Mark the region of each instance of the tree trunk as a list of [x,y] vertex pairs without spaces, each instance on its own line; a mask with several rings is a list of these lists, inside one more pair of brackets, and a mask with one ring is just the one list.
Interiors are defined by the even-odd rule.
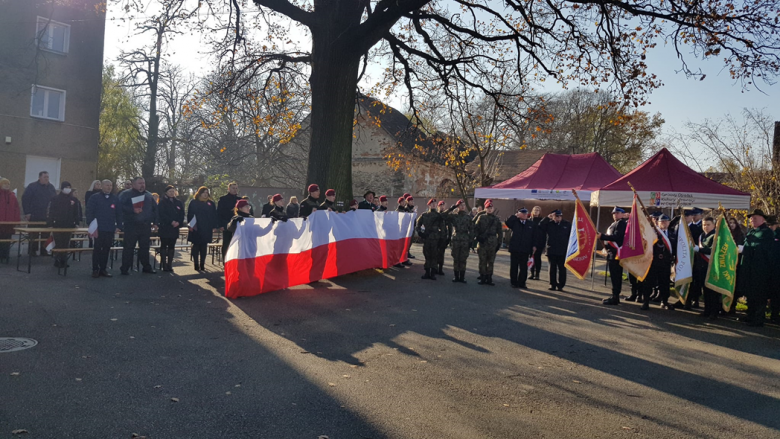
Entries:
[[[159,117],[156,113],[156,108],[150,110],[147,142],[147,146],[142,167],[142,177],[147,180],[153,177],[155,168],[156,155],[157,151],[158,143]],[[157,107],[153,105],[152,107]]]
[[361,54],[356,51],[350,42],[338,40],[350,26],[359,24],[360,14],[359,2],[340,2],[339,7],[334,8],[334,12],[357,7],[357,14],[352,10],[335,13],[332,20],[328,20],[320,27],[312,29],[312,56],[310,84],[312,93],[311,132],[306,184],[317,183],[323,191],[330,188],[335,189],[338,201],[348,202],[353,199],[352,174],[352,154],[353,124],[356,100],[357,84]]

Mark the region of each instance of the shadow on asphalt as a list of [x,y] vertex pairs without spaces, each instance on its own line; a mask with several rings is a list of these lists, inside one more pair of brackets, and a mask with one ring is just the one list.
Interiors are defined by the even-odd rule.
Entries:
[[[498,287],[475,286],[476,273],[470,269],[467,274],[468,286],[450,286],[451,272],[434,282],[413,280],[404,282],[389,279],[379,271],[367,271],[350,275],[332,281],[322,281],[306,287],[268,293],[256,297],[237,300],[234,304],[265,328],[283,328],[284,337],[322,358],[359,365],[358,353],[377,344],[382,344],[411,356],[419,355],[395,341],[400,334],[410,332],[455,343],[478,352],[489,352],[482,347],[453,338],[444,331],[450,328],[481,328],[478,335],[498,338],[570,361],[757,424],[780,430],[780,418],[755,408],[780,408],[780,400],[710,377],[653,362],[502,316],[503,312],[517,305],[538,307],[549,313],[603,325],[605,331],[619,331],[627,328],[667,331],[670,337],[687,337],[697,341],[772,359],[780,359],[780,352],[762,350],[760,344],[745,342],[763,337],[778,337],[777,328],[766,327],[761,331],[751,331],[733,321],[722,319],[712,326],[695,313],[663,310],[654,305],[649,312],[640,311],[636,304],[625,304],[615,307],[603,307],[593,292],[569,285],[564,292],[549,292],[545,281],[529,281],[533,291],[509,290],[506,279],[500,279]],[[766,375],[766,370],[754,370],[736,360],[732,361],[719,355],[709,355],[711,361],[732,365],[735,374],[750,372]],[[670,347],[669,354],[684,362],[692,352]],[[573,346],[579,351],[588,350],[589,355],[568,354],[559,350],[560,346]],[[617,404],[602,400],[599,404],[621,410]],[[703,397],[714,390],[724,398]],[[721,333],[700,330],[705,324],[709,328],[717,328]],[[387,269],[386,275],[401,274],[395,269]],[[474,313],[447,312],[466,308]],[[685,432],[685,425],[673,425]],[[698,359],[709,357],[705,352]]]

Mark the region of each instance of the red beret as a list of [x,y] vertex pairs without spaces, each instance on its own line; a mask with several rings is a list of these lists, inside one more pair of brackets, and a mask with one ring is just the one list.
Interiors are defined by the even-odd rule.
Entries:
[[427,203],[427,205],[435,204],[438,201],[434,198],[431,198]]
[[383,195],[379,197],[379,201],[382,202],[386,202],[388,201],[387,196]]
[[308,192],[310,193],[315,192],[320,190],[318,185],[316,184],[310,184],[308,187]]
[[484,206],[485,208],[489,207],[493,207],[493,205],[492,200],[489,199],[485,201]]
[[405,198],[403,197],[399,197],[397,202],[399,203],[397,204],[400,204],[405,201]]
[[405,199],[407,199],[411,197],[412,196],[408,193],[404,193],[402,197]]
[[325,193],[326,196],[335,196],[336,194],[335,190],[333,189],[328,189]]
[[443,201],[439,201],[437,205],[440,206],[446,205],[444,204],[446,203],[442,200]]
[[241,207],[247,206],[249,205],[248,201],[244,199],[241,199],[237,201],[235,208],[238,209],[243,208]]
[[283,199],[282,195],[280,194],[275,194],[272,198],[272,202],[274,203],[278,201]]
[[354,206],[358,205],[358,204],[357,200],[353,199],[354,200],[350,201],[349,207]]
[[414,201],[414,198],[410,195],[406,197],[405,198],[407,202],[410,201]]
[[461,199],[457,201],[455,205],[458,206],[459,206],[465,202]]

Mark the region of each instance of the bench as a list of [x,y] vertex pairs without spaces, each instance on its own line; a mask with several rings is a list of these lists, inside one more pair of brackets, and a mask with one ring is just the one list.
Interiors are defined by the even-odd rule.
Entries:
[[[81,252],[91,251],[94,249],[90,248],[67,248],[63,249],[55,248],[51,250],[51,254],[59,254],[66,253],[67,255],[65,262],[66,262],[65,267],[58,267],[58,275],[64,270],[63,276],[67,276],[67,270],[68,266],[67,261],[69,256],[73,255],[75,261],[75,254],[79,254],[80,257]],[[79,257],[79,261],[81,260]]]

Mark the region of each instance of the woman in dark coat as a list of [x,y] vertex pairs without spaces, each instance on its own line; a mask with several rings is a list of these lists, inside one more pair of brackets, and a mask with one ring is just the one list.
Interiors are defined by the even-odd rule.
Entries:
[[300,205],[296,197],[292,196],[289,203],[286,207],[286,213],[289,218],[295,218],[299,217]]
[[[48,226],[55,228],[75,228],[80,222],[80,204],[77,199],[73,197],[71,184],[64,180],[61,185],[61,192],[50,201],[48,216]],[[58,232],[53,234],[55,244],[55,248],[64,249],[70,247],[71,232]],[[55,266],[63,268],[67,266],[68,253],[60,252],[55,256]]]
[[[238,223],[242,222],[246,218],[254,218],[251,214],[251,207],[246,200],[241,199],[236,203],[236,207],[234,209],[234,215],[228,223],[227,229],[231,234],[235,233],[236,228]],[[229,242],[223,244],[228,245],[231,243]]]
[[184,222],[185,209],[182,202],[175,197],[176,191],[174,187],[170,185],[166,187],[163,198],[159,201],[158,208],[159,226],[158,235],[161,241],[160,251],[162,271],[173,272],[172,265],[175,255],[175,246],[179,236],[179,231]]
[[193,197],[188,206],[187,216],[188,224],[192,224],[195,217],[195,224],[190,227],[188,237],[188,241],[193,244],[192,251],[196,271],[204,271],[208,245],[213,239],[213,233],[219,227],[219,223],[216,208],[216,204],[210,197],[210,190],[204,186],[201,186]]

